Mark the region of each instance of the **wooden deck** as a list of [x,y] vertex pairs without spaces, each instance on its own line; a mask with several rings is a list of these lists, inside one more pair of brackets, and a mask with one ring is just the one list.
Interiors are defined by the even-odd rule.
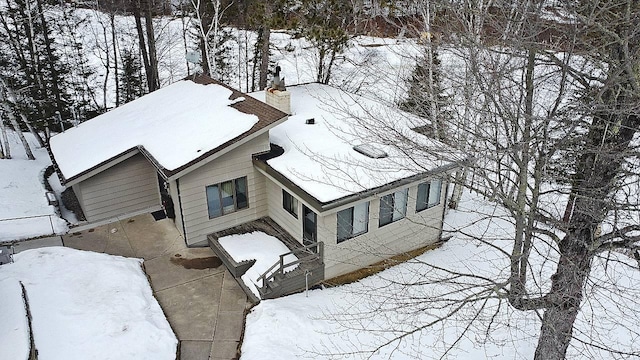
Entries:
[[[254,262],[246,261],[238,263],[220,246],[218,239],[225,236],[236,234],[242,234],[259,231],[275,237],[289,248],[289,254],[295,255],[298,260],[290,263],[284,263],[283,259],[286,254],[282,255],[279,262],[277,262],[261,277],[262,287],[258,287],[262,299],[274,298],[301,291],[319,283],[324,280],[324,254],[322,242],[311,246],[304,246],[283,229],[268,216],[260,219],[208,235],[209,245],[237,280],[250,298],[255,302],[259,301],[244,285],[240,278]],[[296,265],[298,266],[290,271],[288,270]]]

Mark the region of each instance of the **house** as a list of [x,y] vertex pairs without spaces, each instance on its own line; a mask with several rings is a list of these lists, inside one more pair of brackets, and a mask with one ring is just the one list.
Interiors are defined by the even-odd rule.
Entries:
[[[461,166],[464,158],[440,143],[412,130],[423,121],[373,100],[355,96],[329,86],[313,83],[246,95],[204,76],[172,84],[51,138],[50,151],[61,180],[73,188],[88,221],[96,221],[135,212],[158,209],[163,198],[167,207],[172,203],[176,226],[189,246],[206,246],[213,234],[263,218],[269,218],[298,243],[320,249],[323,266],[320,280],[349,272],[391,256],[427,245],[439,240],[445,206],[448,174]],[[392,144],[387,135],[403,138],[403,145]]]

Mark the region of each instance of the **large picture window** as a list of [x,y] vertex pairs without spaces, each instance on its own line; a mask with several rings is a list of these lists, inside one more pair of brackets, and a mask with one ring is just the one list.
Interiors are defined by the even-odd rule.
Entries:
[[437,205],[440,203],[441,194],[442,180],[440,179],[434,179],[429,182],[422,183],[418,185],[417,191],[416,204],[416,212],[418,212]]
[[285,190],[284,189],[282,190],[283,208],[288,212],[296,218],[298,218],[298,200]]
[[383,226],[401,219],[405,217],[406,213],[408,193],[408,189],[404,189],[391,194],[386,195],[381,198],[380,201],[379,226]]
[[337,213],[337,242],[339,243],[345,240],[367,232],[368,230],[369,206],[369,202],[365,202],[350,208],[342,210]]
[[208,208],[209,218],[213,218],[228,214],[243,209],[248,208],[247,183],[247,177],[243,177],[237,179],[223,182],[218,184],[212,185],[206,187],[207,204]]

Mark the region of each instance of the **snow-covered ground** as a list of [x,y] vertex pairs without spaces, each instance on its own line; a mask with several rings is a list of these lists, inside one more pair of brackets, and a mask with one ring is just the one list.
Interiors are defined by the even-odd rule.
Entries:
[[[176,355],[177,340],[153,294],[141,266],[141,260],[58,247],[51,247],[24,251],[14,256],[15,263],[0,266],[0,301],[3,305],[6,299],[16,297],[15,283],[21,281],[25,287],[32,317],[33,336],[39,360],[86,359],[125,359],[174,360]],[[5,316],[0,323],[1,344],[5,341],[6,321]],[[17,334],[16,351],[24,351],[23,335]],[[20,359],[25,357],[2,357],[3,350],[0,346],[0,358],[5,359]],[[24,327],[14,331],[24,333]],[[12,309],[17,309],[18,304],[12,304]],[[14,324],[25,320],[15,319]]]
[[26,308],[23,298],[22,291],[19,281],[12,279],[0,280],[0,320],[0,354],[0,359],[24,360],[28,359],[30,347],[30,342],[29,331]]
[[38,147],[38,143],[31,133],[24,133],[37,160],[27,160],[25,151],[15,131],[8,130],[7,133],[10,145],[12,159],[0,159],[0,241],[8,241],[17,240],[40,236],[65,233],[68,229],[66,221],[59,217],[54,206],[49,205],[46,195],[43,175],[45,170],[51,163],[46,149]]
[[[508,261],[500,249],[508,251],[513,227],[501,207],[466,193],[458,210],[447,214],[445,227],[454,237],[441,247],[412,260],[355,283],[333,288],[309,291],[308,296],[297,294],[274,300],[264,300],[248,314],[242,352],[242,360],[271,358],[288,359],[300,358],[451,359],[532,359],[541,323],[536,313],[515,311],[503,300],[493,298],[490,283],[508,278]],[[578,317],[568,356],[572,359],[619,358],[596,347],[609,345],[622,351],[633,352],[640,348],[637,326],[640,320],[637,309],[624,307],[631,299],[640,297],[640,274],[635,263],[622,255],[613,254],[607,259],[596,259],[581,311]],[[552,266],[555,253],[553,247],[539,248],[533,250],[533,260],[545,274],[531,274],[534,279],[547,279]],[[478,299],[457,309],[454,299]],[[478,235],[497,247],[491,247],[472,238]],[[539,285],[538,291],[544,291],[549,285],[547,281]],[[454,277],[456,273],[471,274],[485,279],[470,276]],[[436,282],[448,277],[450,281]],[[587,345],[591,340],[596,346]]]
[[[374,98],[396,101],[399,94],[405,94],[397,88],[405,86],[400,79],[408,77],[413,69],[419,49],[414,39],[390,39],[359,36],[352,40],[346,51],[335,59],[331,83],[349,91]],[[104,31],[110,32],[111,21],[108,15],[95,10],[75,9],[73,21],[78,24],[74,31],[75,40],[58,34],[60,43],[69,45],[74,40],[82,43],[89,67],[96,72],[88,81],[95,95],[95,101],[101,108],[105,102],[108,108],[115,106],[115,78],[113,68],[113,50],[110,37],[105,37]],[[197,71],[193,64],[188,65],[185,55],[188,51],[198,51],[198,42],[193,31],[189,31],[191,19],[168,16],[154,19],[161,85],[165,86]],[[298,84],[316,81],[318,58],[316,51],[306,39],[297,37],[285,30],[274,30],[271,35],[271,62],[280,65],[287,84]],[[229,85],[244,92],[254,91],[249,79],[253,70],[252,56],[257,37],[254,31],[238,30],[234,28],[225,28],[231,37],[223,46],[229,50],[225,60],[228,67],[228,74],[222,80]],[[137,53],[138,39],[133,17],[116,15],[114,19],[118,41],[117,53],[121,56],[125,50]],[[56,21],[62,21],[62,12],[52,9],[49,16]],[[112,66],[108,75],[105,66],[107,62]],[[182,35],[186,27],[187,31],[186,39]]]
[[[259,298],[261,297],[256,287],[263,285],[257,279],[273,265],[279,261],[280,255],[290,252],[286,245],[276,238],[261,232],[253,232],[244,234],[226,236],[219,239],[220,243],[236,262],[240,262],[246,260],[256,260],[255,264],[241,277],[246,286]],[[289,254],[284,257],[285,264],[297,260],[297,256]],[[287,272],[293,270],[298,266],[297,264],[286,269]]]

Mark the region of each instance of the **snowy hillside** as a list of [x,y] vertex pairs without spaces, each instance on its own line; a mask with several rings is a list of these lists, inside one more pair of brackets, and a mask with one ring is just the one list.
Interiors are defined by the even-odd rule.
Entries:
[[[532,359],[540,327],[540,321],[536,312],[515,311],[506,301],[495,296],[486,285],[493,281],[504,281],[508,276],[508,259],[501,250],[510,251],[513,226],[504,209],[466,192],[459,210],[450,212],[445,218],[445,227],[454,237],[439,248],[425,253],[417,258],[352,284],[320,290],[309,291],[308,297],[303,293],[272,300],[264,300],[248,314],[242,353],[242,360],[271,358],[380,359]],[[640,316],[636,309],[616,306],[640,296],[640,274],[635,263],[625,256],[613,254],[607,259],[597,259],[594,263],[591,280],[586,289],[588,296],[576,321],[575,338],[569,348],[568,359],[619,359],[618,355],[597,348],[609,346],[623,352],[635,353],[640,346],[640,340],[635,333]],[[551,263],[556,256],[556,249],[537,246],[532,263],[539,265],[547,272],[554,269]],[[473,239],[476,235],[489,240],[494,247]],[[531,274],[536,279],[546,279],[548,274]],[[542,282],[540,291],[545,291],[550,283]],[[478,301],[455,302],[462,299]]]

